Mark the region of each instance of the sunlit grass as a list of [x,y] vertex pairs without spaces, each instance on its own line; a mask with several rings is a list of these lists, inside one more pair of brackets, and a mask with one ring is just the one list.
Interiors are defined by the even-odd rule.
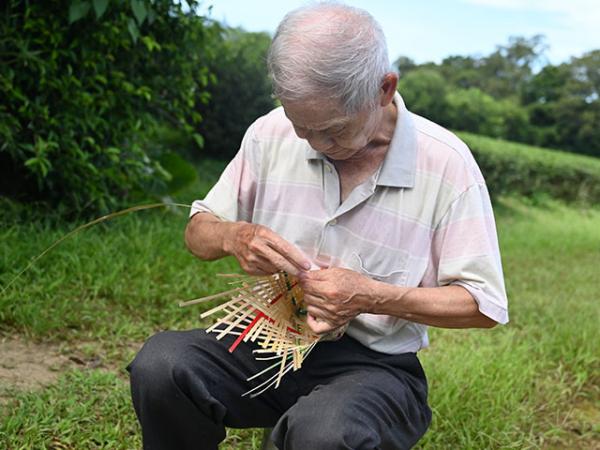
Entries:
[[[509,325],[491,330],[431,330],[432,347],[421,354],[431,385],[431,403],[435,412],[433,425],[423,442],[423,448],[539,448],[552,442],[559,444],[559,448],[569,448],[577,434],[569,435],[564,422],[581,401],[592,396],[600,400],[593,386],[600,382],[600,311],[598,304],[600,253],[600,212],[591,210],[577,210],[555,204],[534,207],[514,200],[505,200],[499,210],[499,228],[510,306],[511,321]],[[590,423],[582,423],[580,429],[584,440],[600,439],[599,430],[594,431]]]

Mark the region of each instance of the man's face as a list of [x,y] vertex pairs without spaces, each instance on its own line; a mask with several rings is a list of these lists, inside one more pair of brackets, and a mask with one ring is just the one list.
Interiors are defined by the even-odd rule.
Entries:
[[350,116],[346,115],[341,107],[331,100],[323,100],[319,101],[286,101],[282,103],[286,115],[291,122],[298,137],[307,140],[312,148],[333,160],[346,160],[361,157],[377,130],[379,111],[362,111]]

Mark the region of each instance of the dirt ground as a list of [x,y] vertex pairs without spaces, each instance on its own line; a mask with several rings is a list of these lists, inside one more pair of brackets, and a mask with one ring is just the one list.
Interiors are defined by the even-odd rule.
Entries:
[[0,403],[4,403],[10,399],[13,391],[31,390],[45,386],[54,382],[60,373],[76,363],[60,353],[57,345],[27,342],[20,338],[4,337],[0,339]]
[[[103,349],[85,342],[64,344],[36,342],[17,336],[0,336],[0,404],[4,404],[9,401],[16,391],[28,391],[35,390],[54,383],[61,374],[70,369],[105,369],[124,376],[123,368],[124,364],[111,363],[111,358],[104,357]],[[132,355],[141,346],[138,344],[126,344],[126,351]]]

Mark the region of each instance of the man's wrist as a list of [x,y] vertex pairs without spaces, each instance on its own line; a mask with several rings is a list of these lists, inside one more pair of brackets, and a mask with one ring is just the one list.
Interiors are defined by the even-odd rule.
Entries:
[[394,285],[387,283],[371,279],[369,284],[373,294],[370,304],[370,309],[369,313],[376,314],[396,315],[403,297],[408,290],[408,288]]
[[222,224],[225,228],[222,234],[222,238],[221,247],[224,253],[228,255],[234,255],[236,246],[235,242],[239,233],[240,229],[244,224],[244,222],[232,222]]

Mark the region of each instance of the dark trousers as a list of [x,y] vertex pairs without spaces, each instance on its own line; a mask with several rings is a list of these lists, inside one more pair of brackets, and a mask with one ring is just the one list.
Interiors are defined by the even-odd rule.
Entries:
[[180,332],[170,331],[159,333],[148,340],[129,367],[133,402],[142,430],[144,449],[157,450],[215,449],[225,437],[225,428],[274,427],[272,438],[279,449],[317,450],[408,449],[425,433],[431,419],[431,412],[427,404],[427,384],[423,370],[415,354],[388,355],[370,350],[346,335],[338,341],[318,343],[300,370],[286,374],[279,388],[269,390],[254,399],[241,395],[261,381],[246,382],[248,377],[271,365],[274,361],[256,361],[252,354],[253,345],[241,344],[231,355],[227,350],[233,339],[228,336],[221,341],[200,329]]

